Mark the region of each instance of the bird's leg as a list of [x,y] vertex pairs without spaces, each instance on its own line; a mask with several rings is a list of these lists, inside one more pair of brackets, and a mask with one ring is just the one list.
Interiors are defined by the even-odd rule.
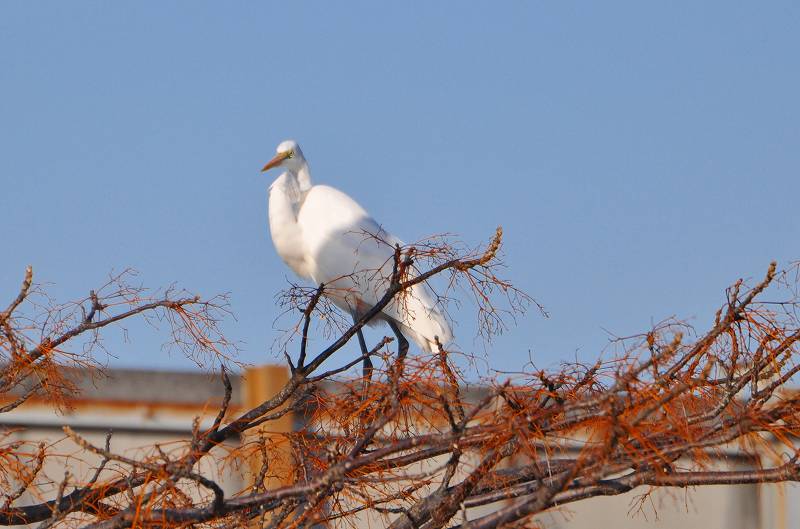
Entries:
[[358,329],[357,332],[358,341],[363,355],[364,356],[363,363],[363,376],[366,381],[370,380],[373,372],[373,365],[371,361],[364,337],[361,329]]
[[361,329],[357,329],[357,334],[358,340],[363,356],[363,368],[362,391],[362,402],[366,400],[369,393],[373,371],[373,365],[366,344],[366,342]]
[[400,360],[404,359],[408,352],[409,347],[409,343],[405,337],[401,332],[399,328],[395,322],[391,320],[387,320],[390,327],[395,334],[398,340],[398,359]]

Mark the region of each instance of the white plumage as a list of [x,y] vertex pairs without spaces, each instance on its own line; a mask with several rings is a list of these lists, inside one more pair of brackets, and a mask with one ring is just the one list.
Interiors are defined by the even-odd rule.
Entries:
[[[324,292],[336,305],[358,318],[378,301],[386,291],[392,271],[395,244],[403,245],[400,240],[386,231],[355,201],[344,193],[330,186],[311,184],[309,167],[298,144],[290,139],[277,146],[277,155],[263,168],[281,167],[286,169],[269,188],[269,222],[272,239],[278,254],[297,275],[318,284],[325,283]],[[395,298],[382,312],[379,318],[395,325],[427,352],[436,351],[435,337],[444,345],[454,338],[447,321],[438,309],[431,293],[424,284],[418,284],[402,297]]]

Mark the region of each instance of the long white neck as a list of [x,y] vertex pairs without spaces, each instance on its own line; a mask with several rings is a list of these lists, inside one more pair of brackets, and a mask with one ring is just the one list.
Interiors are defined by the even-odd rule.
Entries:
[[269,188],[269,207],[268,211],[270,231],[273,242],[278,254],[291,269],[301,277],[309,278],[309,270],[304,253],[302,232],[298,224],[298,216],[306,194],[311,186],[306,164],[298,170],[288,169],[277,178]]
[[301,165],[296,170],[290,169],[288,171],[297,181],[298,186],[300,191],[303,192],[309,191],[312,186],[309,166],[304,160]]
[[271,236],[277,252],[295,273],[304,278],[310,278],[309,264],[306,260],[302,240],[302,233],[298,224],[298,216],[306,195],[312,186],[310,172],[308,165],[302,158],[286,168],[286,171],[277,178],[270,187],[269,198],[269,221]]

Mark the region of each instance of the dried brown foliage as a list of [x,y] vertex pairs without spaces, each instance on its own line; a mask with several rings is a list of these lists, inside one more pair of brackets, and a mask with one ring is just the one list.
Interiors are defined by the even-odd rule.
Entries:
[[[43,463],[51,454],[47,445],[0,441],[0,489],[4,495],[0,524],[83,525],[95,528],[206,526],[292,528],[317,525],[354,526],[365,516],[392,529],[467,527],[478,529],[510,526],[550,509],[595,496],[622,494],[640,486],[645,495],[656,487],[797,481],[800,474],[795,438],[800,432],[800,394],[785,389],[800,369],[795,356],[800,327],[797,316],[797,267],[778,273],[773,263],[763,279],[750,287],[740,281],[731,287],[709,330],[692,334],[680,322],[666,322],[642,335],[621,340],[618,356],[589,365],[565,364],[560,370],[523,372],[511,379],[469,388],[443,348],[436,354],[399,359],[389,351],[390,338],[373,345],[370,355],[384,358],[384,371],[367,385],[338,377],[364,359],[334,362],[332,356],[385,306],[416,283],[443,275],[446,293],[460,282],[477,300],[483,331],[493,333],[504,320],[496,295],[506,296],[512,315],[530,300],[497,276],[500,230],[485,249],[469,253],[438,239],[396,252],[393,274],[384,298],[357,323],[341,325],[326,348],[311,347],[307,338],[314,320],[332,317],[323,290],[293,290],[281,299],[298,314],[296,350],[286,351],[292,374],[285,386],[263,404],[229,418],[231,387],[225,368],[220,371],[227,395],[210,429],[196,428],[190,439],[167,450],[158,446],[137,459],[114,452],[111,435],[98,447],[68,428],[64,433],[83,450],[103,460],[87,482],[66,475],[48,497],[40,491],[40,503],[17,505],[24,491],[36,488]],[[6,414],[34,394],[47,394],[57,406],[68,397],[69,385],[59,376],[63,365],[93,365],[91,347],[98,345],[103,328],[145,315],[169,320],[175,342],[193,356],[209,361],[229,355],[230,345],[218,332],[220,303],[166,293],[156,300],[118,278],[83,300],[64,306],[30,304],[34,292],[29,268],[19,294],[0,315],[0,388],[8,403],[0,411]],[[202,460],[224,465],[252,458],[262,463],[249,487],[230,497],[202,469]],[[281,437],[250,434],[291,412],[303,415],[306,427]],[[723,455],[734,451],[750,468],[725,468]],[[776,302],[761,301],[770,288],[787,296]],[[213,452],[232,440],[241,440],[225,457]],[[40,313],[26,318],[21,311],[26,303]]]

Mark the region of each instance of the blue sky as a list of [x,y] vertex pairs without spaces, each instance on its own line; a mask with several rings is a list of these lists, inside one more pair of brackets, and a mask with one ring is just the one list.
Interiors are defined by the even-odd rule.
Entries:
[[[337,186],[361,202],[380,222],[405,240],[451,231],[472,244],[484,241],[498,224],[504,226],[507,276],[548,308],[550,319],[532,311],[486,352],[474,338],[470,305],[457,312],[459,346],[489,357],[493,368],[513,370],[533,358],[539,366],[551,366],[562,359],[593,358],[608,344],[608,331],[628,336],[671,314],[704,325],[724,298],[724,288],[739,277],[761,277],[771,259],[784,263],[800,257],[797,199],[800,188],[800,6],[795,2],[548,2],[386,4],[299,2],[117,2],[4,2],[0,8],[0,208],[4,225],[0,277],[0,300],[14,295],[27,263],[59,300],[79,296],[101,283],[109,271],[134,267],[145,286],[179,285],[206,295],[229,291],[237,321],[227,324],[229,337],[243,342],[243,361],[273,361],[274,295],[291,275],[272,249],[266,222],[266,189],[275,175],[258,173],[281,139],[300,140],[316,181]],[[112,365],[189,368],[189,360],[160,351],[161,335],[139,328],[128,343],[111,334]]]

